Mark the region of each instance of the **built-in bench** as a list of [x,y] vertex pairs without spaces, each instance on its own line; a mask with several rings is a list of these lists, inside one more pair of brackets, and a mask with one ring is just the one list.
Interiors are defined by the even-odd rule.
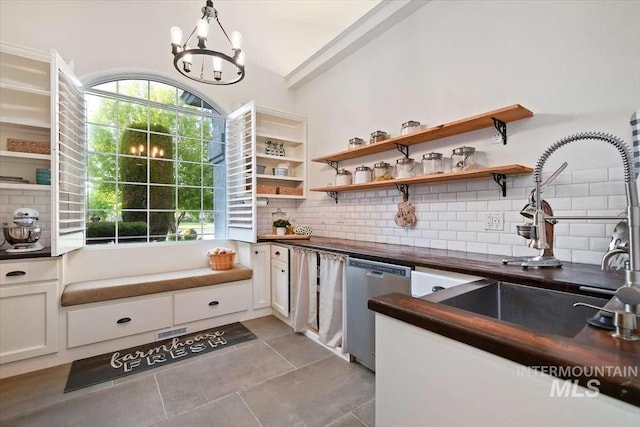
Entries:
[[69,306],[113,300],[187,289],[221,284],[251,279],[252,275],[252,269],[236,264],[231,270],[213,270],[206,268],[156,274],[102,280],[78,282],[68,284],[63,291],[61,299],[61,306]]

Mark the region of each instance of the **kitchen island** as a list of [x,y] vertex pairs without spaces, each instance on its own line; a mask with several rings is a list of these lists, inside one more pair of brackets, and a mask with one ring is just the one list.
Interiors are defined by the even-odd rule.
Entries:
[[[612,338],[608,332],[587,326],[573,338],[534,332],[521,326],[428,301],[432,297],[413,298],[396,293],[369,299],[369,308],[376,311],[376,356],[379,363],[377,370],[377,414],[380,425],[397,425],[398,417],[408,422],[417,414],[427,415],[427,407],[432,413],[433,425],[466,425],[496,425],[497,420],[504,419],[504,425],[596,425],[596,421],[610,420],[609,425],[636,425],[640,416],[640,381],[637,376],[640,359],[640,342],[627,342]],[[611,297],[611,292],[625,282],[622,273],[600,271],[599,266],[567,263],[561,268],[524,270],[520,267],[503,265],[499,256],[336,239],[312,237],[309,241],[287,242],[292,245],[342,253],[360,258],[411,266],[420,266],[476,275],[492,279],[592,296]],[[556,367],[575,367],[568,376]],[[557,378],[574,381],[567,386]],[[558,397],[549,397],[553,386]],[[602,368],[592,374],[588,368]],[[607,307],[616,307],[613,299]],[[511,408],[506,413],[503,406]],[[405,425],[430,425],[422,423]],[[540,367],[537,371],[528,367]]]

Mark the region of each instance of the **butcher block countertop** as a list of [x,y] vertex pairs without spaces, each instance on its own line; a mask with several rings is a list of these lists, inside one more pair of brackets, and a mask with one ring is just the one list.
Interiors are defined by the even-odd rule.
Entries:
[[[574,291],[580,286],[614,290],[624,283],[624,274],[614,272],[604,272],[596,265],[565,263],[562,268],[540,269],[532,268],[525,270],[518,266],[502,264],[502,256],[414,247],[399,245],[317,237],[312,236],[310,240],[300,241],[280,241],[284,244],[341,253],[359,258],[408,266],[418,266],[470,274],[499,280],[552,288],[559,290]],[[603,297],[603,294],[589,294],[595,296]]]
[[[614,339],[608,331],[587,326],[573,338],[566,338],[558,335],[539,333],[517,325],[429,301],[430,296],[418,298],[397,294],[389,294],[368,300],[370,309],[423,329],[428,330],[527,366],[562,367],[617,367],[621,369],[605,369],[592,377],[577,378],[584,387],[590,379],[597,378],[600,382],[599,389],[601,393],[640,407],[640,380],[636,375],[640,361],[640,341],[631,342]],[[584,288],[596,288],[613,291],[625,282],[623,273],[601,271],[599,267],[594,265],[567,263],[560,268],[538,269],[526,269],[512,265],[503,265],[501,256],[489,255],[337,239],[313,237],[307,241],[287,241],[282,244],[341,253],[354,257],[409,266],[421,266],[476,275],[492,279],[601,297],[608,296]],[[607,304],[607,308],[620,308],[620,303],[615,298]]]

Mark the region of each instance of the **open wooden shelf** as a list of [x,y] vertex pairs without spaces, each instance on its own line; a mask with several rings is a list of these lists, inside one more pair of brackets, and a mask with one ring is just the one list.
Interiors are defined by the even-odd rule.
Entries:
[[311,188],[310,191],[325,192],[335,192],[365,190],[373,190],[394,187],[400,185],[428,184],[435,183],[491,178],[497,175],[515,175],[532,173],[533,169],[529,167],[517,164],[516,164],[469,170],[461,172],[424,175],[415,177],[382,181],[376,181],[367,183],[336,186],[330,186]]
[[510,106],[474,116],[432,127],[409,134],[392,138],[384,141],[364,146],[364,147],[344,151],[312,159],[313,162],[336,162],[379,153],[395,149],[397,145],[409,146],[461,134],[472,131],[494,126],[494,118],[505,123],[531,117],[534,113],[518,104]]

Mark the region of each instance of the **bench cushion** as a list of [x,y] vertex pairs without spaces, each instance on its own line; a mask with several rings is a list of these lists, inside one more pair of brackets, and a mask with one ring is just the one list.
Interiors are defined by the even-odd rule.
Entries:
[[206,268],[165,273],[93,281],[77,282],[66,285],[61,298],[61,306],[68,306],[112,300],[186,289],[227,283],[236,281],[252,279],[252,269],[237,264],[230,270],[213,270]]

